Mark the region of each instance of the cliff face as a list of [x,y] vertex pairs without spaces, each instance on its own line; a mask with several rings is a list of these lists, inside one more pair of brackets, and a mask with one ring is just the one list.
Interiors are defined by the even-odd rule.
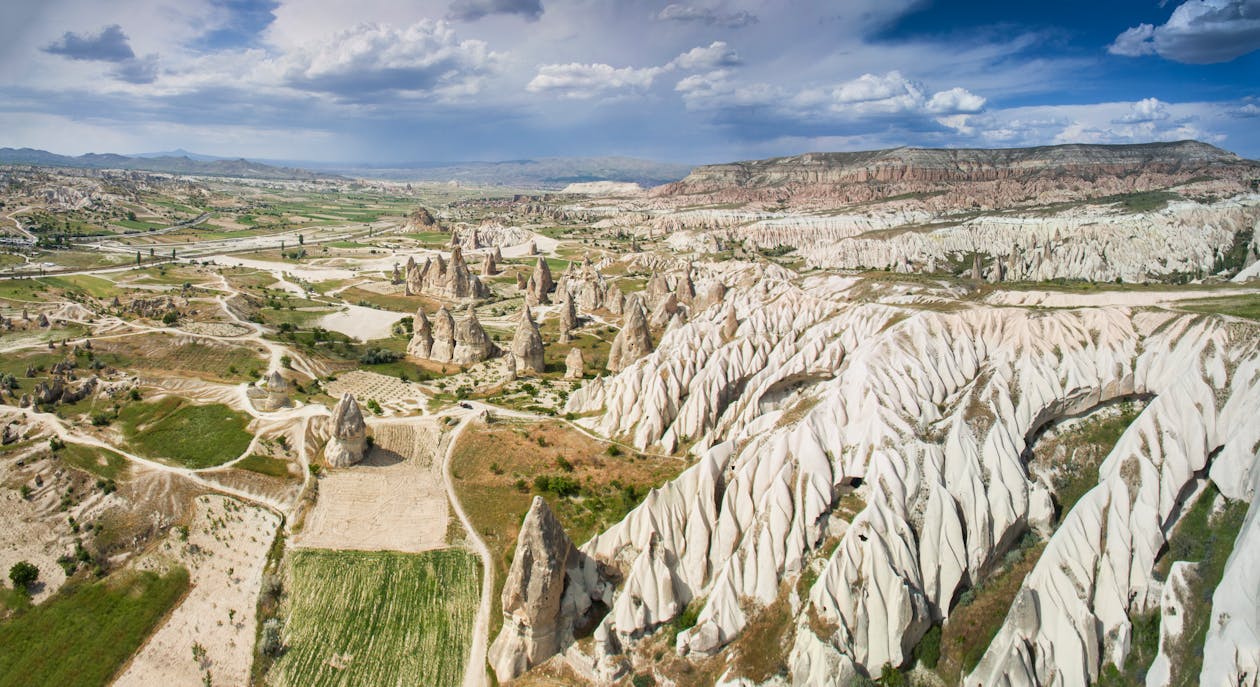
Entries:
[[994,185],[1006,187],[1002,195],[1019,196],[1021,189],[1010,189],[1010,181],[1032,193],[1057,180],[1088,180],[1093,187],[1114,193],[1166,186],[1202,177],[1245,183],[1260,176],[1260,164],[1198,141],[1126,145],[1070,145],[1008,149],[936,149],[906,148],[850,153],[811,153],[798,156],[699,167],[683,180],[653,189],[653,197],[709,195],[722,200],[767,201],[817,198],[850,202],[862,202],[915,193],[957,193],[957,184],[984,184],[983,192],[992,194]]

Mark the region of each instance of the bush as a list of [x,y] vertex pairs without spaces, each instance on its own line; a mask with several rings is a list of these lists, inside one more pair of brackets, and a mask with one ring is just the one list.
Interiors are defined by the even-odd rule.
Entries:
[[162,319],[163,324],[170,326],[175,324],[179,321],[179,316],[177,312],[172,310],[165,313]]
[[534,487],[537,491],[554,494],[559,497],[570,497],[578,494],[580,490],[580,486],[576,480],[566,475],[538,475],[534,481]]
[[9,576],[14,588],[21,591],[28,591],[30,586],[34,584],[38,578],[39,574],[38,568],[25,560],[14,564],[10,569]]
[[283,650],[282,633],[282,625],[279,619],[275,618],[270,618],[263,623],[262,634],[259,644],[261,652],[268,656],[274,657],[279,656]]
[[362,354],[359,359],[360,363],[366,365],[374,365],[390,363],[398,360],[402,357],[396,352],[379,348],[371,348]]
[[938,625],[933,625],[920,641],[914,652],[916,659],[925,667],[931,669],[936,669],[940,655],[941,627]]

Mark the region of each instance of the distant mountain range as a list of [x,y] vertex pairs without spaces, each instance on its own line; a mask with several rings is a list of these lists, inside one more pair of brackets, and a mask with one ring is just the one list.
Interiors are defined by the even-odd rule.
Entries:
[[560,189],[572,183],[601,181],[632,182],[647,187],[678,181],[691,171],[691,165],[667,163],[624,157],[526,159],[496,162],[417,162],[384,164],[315,162],[311,161],[227,158],[195,153],[180,149],[127,155],[91,153],[72,157],[29,148],[0,148],[0,164],[11,164],[98,169],[124,169],[181,174],[300,180],[331,179],[350,177],[401,181],[454,182],[471,186],[500,186],[527,189]]
[[487,162],[418,162],[372,165],[297,163],[304,167],[360,178],[390,179],[403,181],[454,182],[474,186],[502,186],[535,189],[559,189],[573,183],[604,181],[636,183],[649,187],[681,180],[691,171],[692,165],[668,163],[625,157],[595,157],[591,158],[548,158]]
[[8,164],[95,169],[121,169],[179,174],[293,180],[336,179],[333,174],[290,167],[280,167],[242,159],[211,158],[207,156],[170,156],[162,154],[150,154],[139,156],[127,156],[109,153],[105,154],[91,153],[72,157],[29,148],[0,148],[0,164]]

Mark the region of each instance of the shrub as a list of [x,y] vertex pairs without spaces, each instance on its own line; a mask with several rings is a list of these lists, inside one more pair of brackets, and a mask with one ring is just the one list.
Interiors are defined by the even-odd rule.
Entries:
[[282,632],[282,625],[280,620],[276,618],[270,618],[264,622],[262,630],[262,635],[259,643],[260,649],[265,655],[273,657],[278,656],[283,651]]
[[21,591],[29,591],[29,587],[34,584],[38,578],[39,574],[38,568],[27,561],[19,561],[10,568],[9,576],[14,588]]
[[580,490],[580,486],[576,480],[566,475],[538,475],[534,481],[534,488],[541,492],[554,494],[559,497],[569,497],[578,494]]
[[940,653],[941,627],[938,625],[933,625],[920,641],[914,652],[916,659],[924,666],[930,669],[935,669],[939,661]]

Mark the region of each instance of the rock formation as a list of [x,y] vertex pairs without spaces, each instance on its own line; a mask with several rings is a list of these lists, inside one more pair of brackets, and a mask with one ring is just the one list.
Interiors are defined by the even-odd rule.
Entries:
[[572,347],[566,357],[565,362],[566,368],[565,379],[581,379],[585,373],[585,363],[581,348]]
[[578,327],[578,320],[572,297],[566,297],[560,304],[559,343],[569,343],[572,339],[572,331]]
[[331,435],[325,448],[324,455],[328,464],[333,467],[348,467],[363,461],[367,451],[367,428],[359,405],[351,394],[345,393],[332,410],[331,423]]
[[537,261],[534,270],[527,283],[527,292],[534,304],[549,303],[549,293],[556,288],[548,263],[545,258],[541,257]]
[[423,295],[450,300],[465,300],[489,297],[489,290],[469,268],[464,260],[461,247],[457,245],[452,248],[449,264],[440,254],[432,258],[426,257],[423,265],[418,265],[412,257],[408,259],[405,275],[405,295]]
[[495,255],[491,250],[483,254],[482,263],[482,276],[489,276],[497,274],[498,272]]
[[[1251,324],[1244,333],[1222,319],[1113,307],[1039,311],[985,306],[938,313],[848,302],[844,278],[824,278],[798,285],[769,279],[668,334],[641,363],[573,392],[566,410],[577,413],[606,409],[585,423],[605,436],[627,436],[637,446],[670,452],[685,439],[699,462],[580,550],[593,560],[616,560],[627,577],[612,594],[588,583],[586,590],[611,609],[587,650],[598,682],[616,674],[619,657],[693,599],[704,599],[696,625],[678,636],[680,652],[704,656],[722,651],[751,622],[746,608],[768,605],[807,567],[818,573],[798,612],[789,664],[792,684],[838,685],[886,664],[901,665],[930,626],[948,617],[960,593],[983,578],[1030,528],[1049,540],[996,639],[965,685],[1086,684],[1127,650],[1131,616],[1159,603],[1154,562],[1185,508],[1181,500],[1206,476],[1229,498],[1253,499],[1260,425],[1245,420],[1260,411],[1260,354]],[[1056,515],[1051,484],[1033,475],[1025,453],[1038,429],[1061,419],[1103,412],[1126,399],[1140,409],[1098,471],[1098,485],[1062,515]],[[1212,668],[1204,660],[1203,684],[1221,684],[1249,671],[1259,636],[1238,617],[1254,613],[1254,599],[1220,591],[1212,603],[1233,609],[1208,636],[1205,652],[1221,658]],[[1257,578],[1252,556],[1234,556],[1225,575],[1240,589]],[[736,337],[723,336],[731,305],[746,313]],[[839,506],[843,488],[858,490],[861,505],[847,512]],[[795,397],[814,400],[804,411],[792,412]]]
[[540,333],[534,321],[529,307],[525,306],[522,310],[516,332],[511,345],[511,353],[516,363],[517,373],[525,373],[540,374],[545,371],[544,354],[544,347]]
[[638,297],[631,297],[629,306],[627,306],[624,324],[611,345],[607,367],[611,372],[618,372],[626,368],[652,350],[652,341],[642,302]]
[[1210,145],[1194,141],[1114,146],[1068,145],[1013,149],[936,149],[906,148],[846,153],[813,153],[790,157],[697,167],[683,180],[653,190],[650,195],[677,199],[687,204],[745,202],[827,202],[832,206],[865,202],[917,193],[939,193],[932,201],[949,208],[988,207],[1038,194],[1065,177],[1081,181],[1072,185],[1059,184],[1056,200],[1076,200],[1088,194],[1109,195],[1163,188],[1204,176],[1234,182],[1238,192],[1245,190],[1246,179],[1255,178],[1257,164]]
[[455,322],[453,317],[446,307],[442,306],[435,315],[432,327],[433,341],[429,358],[436,361],[445,363],[453,360],[455,345]]
[[676,314],[680,312],[680,307],[677,295],[670,291],[657,305],[649,321],[650,326],[654,328],[661,329],[665,328]]
[[404,228],[405,231],[422,232],[438,230],[442,230],[437,221],[429,210],[421,206],[411,213],[407,218]]
[[543,499],[536,495],[519,531],[515,555],[504,584],[502,595],[503,627],[489,649],[488,659],[500,683],[512,680],[533,666],[555,654],[561,646],[561,641],[572,642],[572,628],[560,625],[570,569],[575,567],[581,556]]
[[499,350],[486,333],[480,323],[472,306],[470,304],[466,317],[457,323],[454,336],[455,344],[452,356],[452,361],[460,365],[467,365],[486,360],[498,354]]
[[434,342],[433,328],[423,308],[418,308],[413,318],[413,335],[408,345],[407,350],[408,355],[423,359],[431,359]]
[[292,389],[292,385],[279,371],[273,370],[261,380],[258,385],[249,388],[247,394],[255,408],[264,412],[273,412],[289,405],[290,401],[289,395]]

